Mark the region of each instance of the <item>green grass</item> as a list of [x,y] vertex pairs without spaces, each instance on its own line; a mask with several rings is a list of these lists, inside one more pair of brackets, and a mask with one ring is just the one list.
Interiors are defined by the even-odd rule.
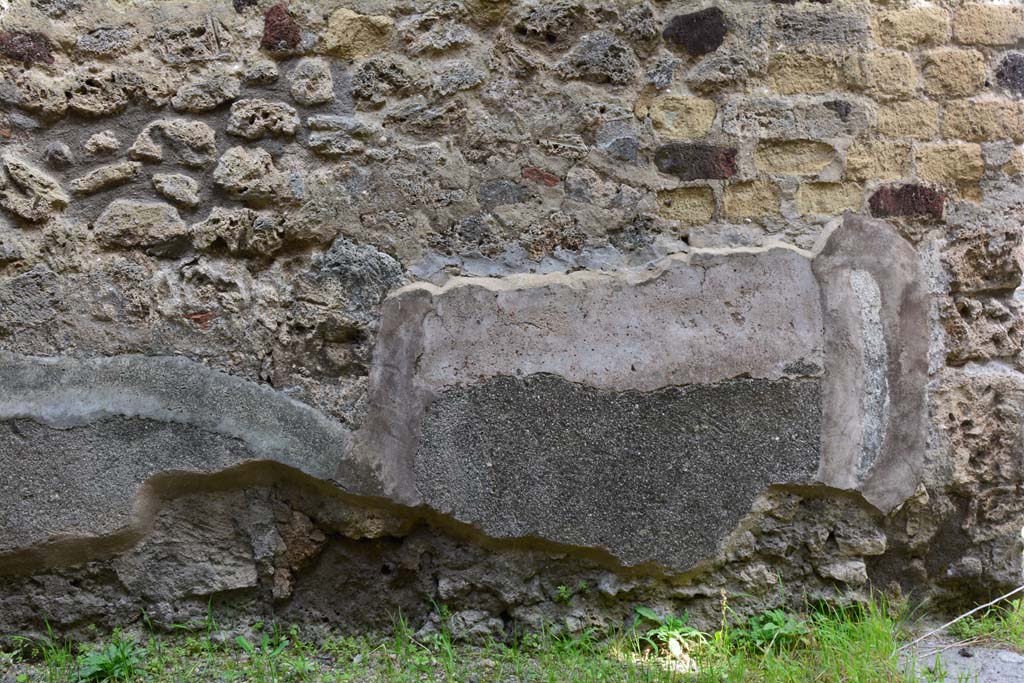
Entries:
[[968,617],[951,626],[951,633],[958,638],[987,642],[1008,647],[1024,653],[1024,600],[1018,599],[1005,604],[995,606],[983,612],[978,616]]
[[[749,619],[738,619],[726,608],[718,631],[706,634],[689,625],[686,615],[659,614],[640,605],[636,625],[624,632],[605,634],[592,631],[571,638],[552,629],[520,635],[505,643],[456,644],[446,628],[419,639],[399,614],[392,633],[383,636],[329,637],[313,642],[302,639],[298,630],[258,625],[252,637],[225,638],[211,618],[203,627],[135,638],[118,631],[103,642],[77,646],[52,637],[37,641],[14,639],[15,648],[0,656],[0,681],[5,675],[20,683],[39,682],[84,683],[210,681],[260,683],[310,682],[409,683],[427,681],[493,683],[755,683],[910,683],[913,679],[899,658],[898,645],[905,637],[901,616],[880,599],[866,605],[842,609],[823,607],[796,614],[773,610]],[[441,606],[437,612],[444,618],[448,612]]]

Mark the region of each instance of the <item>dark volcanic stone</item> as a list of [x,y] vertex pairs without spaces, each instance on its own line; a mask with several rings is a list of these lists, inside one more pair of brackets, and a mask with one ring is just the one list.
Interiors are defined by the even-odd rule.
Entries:
[[679,572],[713,555],[722,539],[750,509],[755,499],[771,485],[812,481],[819,463],[821,410],[819,380],[731,380],[714,384],[667,388],[650,392],[599,390],[546,374],[524,378],[496,377],[475,385],[448,389],[429,408],[421,424],[422,441],[416,455],[416,480],[425,503],[479,527],[491,537],[540,537],[578,546],[606,548],[628,565],[651,560]]
[[1000,86],[1006,89],[1019,94],[1024,94],[1024,54],[1018,53],[1012,53],[1005,56],[998,65],[996,72],[996,79]]
[[655,163],[659,171],[673,175],[684,181],[702,179],[727,179],[737,173],[736,148],[697,143],[672,142],[659,147],[655,154]]
[[680,47],[690,55],[695,57],[709,53],[720,47],[728,31],[728,27],[724,13],[718,7],[711,7],[694,13],[675,16],[669,21],[663,32],[663,37],[668,43]]
[[842,121],[846,121],[853,110],[853,106],[850,102],[843,100],[831,100],[823,103],[823,106],[836,113]]
[[521,203],[530,197],[530,192],[527,188],[513,181],[505,179],[496,179],[482,182],[478,189],[478,200],[482,208],[490,210],[498,206]]
[[37,63],[53,64],[52,47],[48,39],[42,34],[37,32],[3,31],[0,34],[0,54],[28,65]]
[[868,200],[872,215],[877,217],[918,216],[928,216],[939,220],[943,216],[945,193],[926,186],[915,184],[908,184],[897,187],[890,185],[879,188]]
[[257,5],[257,0],[233,0],[233,7],[237,13],[242,13],[245,9],[249,7],[253,7]]
[[284,4],[277,4],[268,9],[264,17],[264,31],[260,45],[263,49],[273,52],[293,50],[298,46],[301,40],[301,30],[288,11]]

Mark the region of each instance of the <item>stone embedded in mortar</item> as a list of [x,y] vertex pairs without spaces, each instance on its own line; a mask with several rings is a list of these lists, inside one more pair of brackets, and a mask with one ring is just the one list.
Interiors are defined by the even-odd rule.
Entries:
[[419,86],[422,80],[416,71],[415,65],[403,58],[390,55],[369,58],[357,68],[352,78],[352,95],[358,104],[376,108],[383,106],[389,96],[403,96],[413,93]]
[[74,162],[74,156],[70,148],[66,143],[60,142],[52,142],[47,145],[43,155],[45,162],[52,168],[60,170],[68,169]]
[[264,27],[260,47],[272,53],[288,52],[294,50],[300,45],[302,37],[301,29],[289,12],[286,4],[280,3],[269,7],[264,16]]
[[73,180],[68,184],[72,192],[81,195],[88,195],[124,184],[136,178],[142,164],[136,161],[126,161],[98,167],[83,176]]
[[657,21],[650,6],[645,3],[631,8],[624,13],[620,21],[620,26],[625,35],[632,40],[640,42],[649,42],[655,40],[659,34]]
[[15,85],[17,89],[17,106],[24,110],[38,115],[45,120],[56,120],[64,116],[68,107],[67,96],[65,92],[66,86],[62,79],[51,77],[31,69],[18,75],[15,80]]
[[215,109],[223,104],[235,100],[240,94],[240,83],[238,79],[226,74],[216,73],[183,85],[177,92],[171,100],[171,105],[175,110],[193,113],[199,113]]
[[462,23],[449,19],[438,21],[433,18],[427,22],[427,27],[423,29],[414,26],[403,32],[409,41],[408,50],[409,54],[416,55],[427,53],[442,54],[472,44],[473,40],[473,33],[471,29]]
[[46,36],[38,32],[14,31],[0,31],[0,54],[9,59],[21,62],[26,65],[38,63],[53,64],[52,45]]
[[3,156],[3,169],[5,173],[0,176],[0,206],[23,219],[30,222],[41,222],[49,218],[60,210],[68,206],[70,199],[55,179],[27,161],[13,154]]
[[355,59],[372,55],[383,50],[388,44],[394,23],[390,17],[381,15],[363,15],[346,8],[338,8],[330,15],[327,26],[321,37],[324,51],[332,55],[345,59]]
[[683,50],[692,57],[697,57],[717,50],[722,44],[728,32],[728,23],[724,13],[719,7],[711,7],[692,13],[674,16],[666,25],[662,35],[666,42]]
[[191,208],[198,206],[200,201],[199,194],[199,183],[190,177],[182,174],[158,174],[153,174],[152,181],[154,189],[160,194],[174,203]]
[[80,52],[93,56],[106,59],[117,57],[131,50],[137,46],[140,39],[135,29],[129,26],[117,26],[113,27],[99,27],[79,37],[76,42],[76,49]]
[[192,22],[159,28],[154,35],[154,40],[159,56],[169,64],[184,64],[211,61],[222,56],[222,51],[230,42],[230,33],[213,15],[207,15],[203,18],[194,20]]
[[83,116],[98,118],[119,113],[125,110],[132,96],[140,85],[134,74],[116,70],[100,70],[85,68],[77,71],[72,75],[68,88],[68,109]]
[[115,133],[109,130],[105,130],[90,136],[83,146],[84,151],[90,155],[101,155],[113,153],[120,149],[121,144]]
[[142,201],[127,199],[117,199],[107,206],[93,224],[93,235],[101,246],[108,249],[142,249],[151,255],[164,258],[173,258],[184,252],[189,246],[188,229],[176,210],[170,205],[162,202]]
[[568,79],[580,79],[597,83],[610,83],[618,85],[628,84],[635,80],[639,65],[633,50],[610,33],[599,31],[584,35],[570,53],[558,64],[557,71],[562,77]]
[[433,91],[439,95],[448,96],[460,91],[469,90],[477,86],[485,80],[485,74],[468,62],[458,61],[448,65],[433,77],[431,84]]
[[158,137],[170,148],[175,161],[191,168],[202,168],[212,163],[216,157],[216,138],[214,130],[201,121],[185,119],[160,119],[147,125],[136,139],[128,151],[129,158],[150,162],[158,162],[164,159],[164,145],[157,141]]
[[256,140],[268,136],[294,136],[300,124],[298,115],[293,107],[285,103],[261,99],[243,99],[237,101],[232,105],[226,130],[230,134],[250,140]]
[[285,200],[291,197],[287,181],[284,176],[274,165],[271,155],[263,149],[237,146],[227,149],[219,160],[213,174],[214,184],[224,190],[229,197],[250,204],[260,206],[275,201]]
[[661,146],[655,152],[655,164],[659,171],[676,176],[681,180],[687,181],[701,179],[728,179],[737,173],[737,148],[699,143],[672,142]]
[[980,227],[958,229],[951,236],[942,255],[942,260],[950,275],[950,288],[952,292],[971,293],[994,292],[1009,292],[1020,287],[1024,270],[1024,238],[1019,229],[988,229]]
[[247,84],[262,85],[266,85],[274,82],[279,78],[280,73],[276,63],[267,59],[255,59],[246,63],[243,75],[243,79]]
[[915,184],[885,185],[876,190],[869,199],[869,205],[872,215],[878,217],[916,217],[942,219],[946,196],[944,192],[925,185]]
[[1017,94],[1024,94],[1024,54],[1020,53],[1009,53],[1002,58],[997,67],[995,72],[996,80],[999,85],[1007,90]]
[[198,249],[209,251],[224,249],[232,255],[247,256],[269,256],[279,250],[283,243],[284,227],[276,216],[260,213],[247,208],[235,209],[215,206],[206,219],[192,226],[193,242]]
[[519,10],[519,16],[514,26],[514,32],[521,38],[536,41],[554,47],[561,47],[571,40],[579,27],[585,21],[587,12],[585,4],[571,0],[536,0],[526,4]]
[[783,11],[776,20],[777,35],[781,41],[792,45],[801,46],[815,43],[842,46],[850,50],[866,44],[870,32],[866,19],[860,14],[838,12],[832,9],[820,9],[794,10]]
[[300,104],[307,106],[322,104],[332,101],[335,95],[333,79],[330,66],[325,60],[318,58],[303,58],[298,62],[289,75],[289,87],[292,98]]
[[991,297],[957,296],[943,303],[941,314],[942,323],[946,332],[947,360],[950,364],[960,365],[970,361],[982,362],[994,359],[1016,359],[1024,347],[1024,313],[1021,302],[1012,299],[1004,301]]

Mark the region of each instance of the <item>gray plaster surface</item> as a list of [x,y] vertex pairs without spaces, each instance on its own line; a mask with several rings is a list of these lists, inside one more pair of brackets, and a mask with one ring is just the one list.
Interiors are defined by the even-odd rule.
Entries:
[[422,444],[416,454],[415,472],[419,495],[430,507],[478,525],[491,538],[539,537],[573,545],[606,549],[628,566],[652,561],[674,571],[684,571],[714,554],[722,538],[731,531],[761,493],[774,483],[810,483],[817,469],[820,446],[820,397],[818,380],[736,380],[643,392],[598,390],[547,374],[523,378],[497,377],[472,386],[447,389],[432,404],[423,419]]
[[[62,538],[101,537],[129,530],[137,520],[143,486],[154,476],[192,473],[211,474],[248,462],[272,461],[321,479],[334,478],[350,447],[350,430],[312,408],[271,390],[182,358],[130,356],[84,360],[69,358],[35,358],[6,353],[0,355],[0,506],[5,532],[0,541],[0,554]],[[354,462],[337,481],[347,488],[373,494],[371,474]]]
[[610,274],[590,272],[497,278],[457,278],[441,288],[419,283],[394,294],[399,299],[425,289],[437,303],[424,319],[418,381],[431,388],[479,381],[484,378],[509,374],[525,375],[548,373],[599,388],[650,390],[665,386],[714,382],[739,376],[772,379],[788,376],[792,367],[821,367],[823,351],[820,304],[809,259],[796,249],[780,247],[727,253],[706,252],[668,257],[651,270],[625,270]]

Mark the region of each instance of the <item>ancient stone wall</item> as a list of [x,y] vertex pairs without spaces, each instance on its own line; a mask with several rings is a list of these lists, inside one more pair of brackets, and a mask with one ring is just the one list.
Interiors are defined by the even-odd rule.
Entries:
[[638,602],[713,619],[723,590],[741,613],[792,599],[856,600],[873,587],[954,602],[973,600],[1021,583],[1024,516],[1024,328],[1020,300],[1024,178],[1024,6],[1014,1],[794,0],[341,0],[146,2],[135,0],[0,0],[0,560],[0,634],[129,622],[143,610],[158,624],[202,618],[211,603],[224,618],[271,618],[352,628],[385,626],[397,610],[428,629],[446,604],[457,634],[498,635],[516,625],[621,625]]

